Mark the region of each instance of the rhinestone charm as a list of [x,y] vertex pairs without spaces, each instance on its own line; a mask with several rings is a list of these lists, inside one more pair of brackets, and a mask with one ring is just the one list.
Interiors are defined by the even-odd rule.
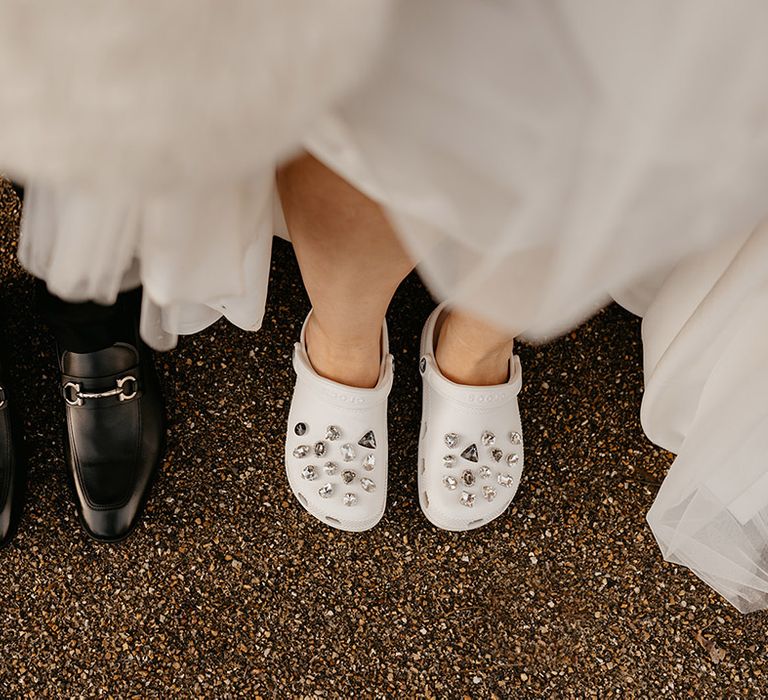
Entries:
[[324,466],[324,471],[326,475],[330,476],[336,473],[338,469],[337,465],[333,462],[326,462]]
[[341,431],[338,427],[333,425],[328,425],[326,432],[325,439],[330,441],[334,441],[339,439],[341,435]]
[[462,483],[467,486],[472,486],[475,482],[475,476],[472,471],[468,470],[464,470],[461,476]]
[[462,491],[460,498],[460,503],[465,506],[471,508],[474,504],[475,498],[474,494],[464,491]]
[[342,457],[345,462],[349,462],[354,460],[356,456],[356,451],[353,445],[349,443],[345,443],[341,448]]
[[503,453],[500,449],[496,448],[491,450],[491,455],[494,460],[494,461],[498,462],[502,459],[503,455]]
[[450,468],[454,466],[456,462],[456,457],[452,455],[447,455],[443,457],[443,466],[447,468]]
[[483,486],[482,491],[483,496],[486,501],[490,502],[494,500],[497,494],[495,489],[490,486]]
[[295,458],[301,459],[307,457],[310,453],[311,448],[307,445],[299,445],[294,449],[292,453]]
[[325,442],[319,441],[314,444],[314,450],[315,456],[320,457],[324,456],[327,450]]
[[297,436],[303,436],[307,431],[307,426],[304,422],[300,422],[295,425],[294,430],[294,431]]
[[358,502],[358,498],[356,494],[349,492],[351,493],[345,493],[343,497],[343,501],[344,505],[350,507],[354,505]]
[[459,441],[459,435],[455,433],[447,433],[444,437],[445,444],[450,448],[454,448],[458,445]]
[[489,431],[483,431],[481,438],[482,445],[486,447],[490,447],[494,445],[496,439],[495,434]]
[[478,452],[476,444],[473,443],[468,447],[461,453],[461,457],[469,461],[474,462],[478,462]]
[[492,473],[490,468],[486,466],[482,466],[479,471],[479,476],[483,479],[487,479],[491,477]]
[[354,471],[350,470],[344,470],[341,474],[342,479],[345,484],[351,483],[354,479],[356,475]]
[[450,475],[446,475],[443,479],[443,484],[450,490],[454,490],[457,488],[458,482],[456,478]]
[[367,471],[371,471],[374,467],[376,462],[374,454],[368,454],[363,460],[362,464],[363,468]]
[[514,485],[514,480],[512,476],[508,474],[501,473],[497,475],[497,480],[500,485],[506,488],[510,488]]
[[359,440],[358,444],[363,447],[371,449],[376,449],[376,441],[375,436],[373,431],[369,431]]
[[361,480],[361,485],[363,489],[367,492],[371,492],[375,490],[375,483],[370,479],[364,476]]
[[307,465],[302,469],[301,474],[302,478],[309,481],[314,481],[317,477],[317,471],[315,465]]
[[522,443],[522,437],[520,433],[516,431],[511,431],[508,435],[509,441],[513,444],[518,445]]
[[325,498],[329,498],[333,493],[334,488],[332,484],[327,483],[319,488],[318,493],[321,497]]
[[520,457],[516,454],[512,453],[507,456],[506,461],[509,466],[512,466],[518,463]]

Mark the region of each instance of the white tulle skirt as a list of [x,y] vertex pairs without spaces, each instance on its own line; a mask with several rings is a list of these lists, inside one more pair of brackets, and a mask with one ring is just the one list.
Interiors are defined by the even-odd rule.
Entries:
[[768,336],[768,222],[750,233],[731,239],[704,253],[691,256],[677,266],[659,288],[643,318],[643,336],[646,386],[641,413],[642,426],[651,440],[678,455],[647,517],[666,559],[688,566],[744,613],[768,606]]
[[52,293],[72,301],[94,300],[104,304],[113,304],[119,292],[142,284],[144,289],[140,331],[145,340],[158,351],[174,348],[178,335],[198,332],[224,315],[245,330],[259,330],[263,318],[268,282],[276,200],[272,168],[262,174],[226,187],[163,194],[138,201],[118,194],[86,195],[62,186],[50,187],[32,181],[26,190],[19,258],[23,266],[46,283]]
[[[768,5],[757,0],[735,3],[595,0],[587,5],[569,2],[429,0],[370,4],[335,0],[319,20],[307,4],[288,2],[240,7],[229,20],[210,1],[198,0],[216,20],[215,36],[227,36],[227,22],[238,22],[228,51],[206,52],[199,63],[187,49],[210,38],[178,2],[160,14],[160,25],[175,13],[183,20],[168,47],[158,26],[146,35],[136,29],[145,3],[104,10],[82,0],[70,3],[57,22],[71,22],[70,32],[45,31],[32,49],[15,38],[30,10],[0,8],[0,113],[11,115],[0,135],[0,163],[29,182],[29,198],[23,223],[22,262],[62,297],[110,301],[122,287],[142,282],[147,300],[141,330],[152,345],[168,348],[177,333],[195,331],[223,314],[244,328],[258,328],[263,310],[271,235],[281,227],[272,174],[278,159],[302,146],[384,206],[433,291],[509,329],[538,339],[568,329],[614,295],[642,312],[646,370],[642,420],[649,438],[678,455],[648,517],[665,557],[686,565],[743,611],[768,607],[768,444],[768,331],[768,249],[766,229],[768,166]],[[166,55],[172,59],[155,65],[148,95],[143,66],[121,58]],[[108,26],[117,36],[118,51],[100,39]],[[84,54],[63,56],[62,35]],[[252,20],[252,41],[244,48],[243,20]],[[54,88],[64,74],[70,88],[65,100]],[[90,69],[93,53],[102,54],[98,72]],[[306,41],[281,41],[292,29]],[[98,16],[101,25],[89,25],[87,11]],[[194,85],[183,79],[194,68]],[[325,74],[328,89],[315,83]]]

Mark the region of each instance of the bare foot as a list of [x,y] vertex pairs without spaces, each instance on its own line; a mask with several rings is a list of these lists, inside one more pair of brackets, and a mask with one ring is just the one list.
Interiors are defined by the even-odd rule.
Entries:
[[378,381],[381,362],[381,340],[379,336],[366,339],[337,341],[329,337],[318,324],[314,315],[310,315],[306,330],[307,353],[311,364],[317,373],[324,377],[348,386],[362,388],[374,388]]
[[514,341],[508,335],[500,333],[497,329],[473,317],[458,311],[446,311],[438,335],[435,351],[435,359],[443,375],[449,380],[459,384],[475,386],[488,386],[502,384],[509,380],[510,360]]

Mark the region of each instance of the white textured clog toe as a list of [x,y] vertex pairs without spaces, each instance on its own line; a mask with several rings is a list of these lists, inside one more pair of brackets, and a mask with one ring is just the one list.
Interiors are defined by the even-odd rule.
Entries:
[[513,499],[519,485],[524,461],[521,423],[517,400],[522,383],[522,372],[519,358],[515,355],[510,356],[510,376],[507,383],[493,386],[467,386],[454,383],[443,376],[434,358],[434,342],[445,305],[440,305],[428,318],[422,333],[420,367],[423,382],[422,417],[418,456],[418,481],[420,505],[426,518],[438,528],[455,531],[465,531],[481,527],[503,514]]
[[302,506],[317,519],[330,526],[347,531],[364,531],[376,525],[383,515],[386,506],[388,462],[387,423],[387,402],[393,379],[393,357],[389,354],[386,323],[382,331],[382,361],[377,385],[371,389],[350,387],[322,377],[314,370],[307,355],[305,339],[306,320],[299,340],[294,349],[293,364],[297,376],[290,410],[285,451],[285,463],[289,485]]

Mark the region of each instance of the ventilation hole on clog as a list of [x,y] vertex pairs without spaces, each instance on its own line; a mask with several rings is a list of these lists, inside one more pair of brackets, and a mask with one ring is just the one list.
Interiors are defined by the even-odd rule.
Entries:
[[341,521],[337,519],[330,516],[325,516],[327,521],[337,524],[341,524]]
[[300,493],[298,495],[297,493],[299,499],[303,506],[307,507],[308,505],[306,498]]
[[426,437],[427,433],[427,423],[425,420],[422,426],[422,430],[421,439],[423,439]]
[[421,463],[421,473],[424,474],[425,470],[425,462],[424,458],[422,458]]
[[423,496],[425,508],[428,508],[429,506],[429,498],[427,493],[426,490],[423,494]]
[[484,518],[480,518],[469,522],[468,525],[468,526],[472,526],[480,524],[484,522]]

